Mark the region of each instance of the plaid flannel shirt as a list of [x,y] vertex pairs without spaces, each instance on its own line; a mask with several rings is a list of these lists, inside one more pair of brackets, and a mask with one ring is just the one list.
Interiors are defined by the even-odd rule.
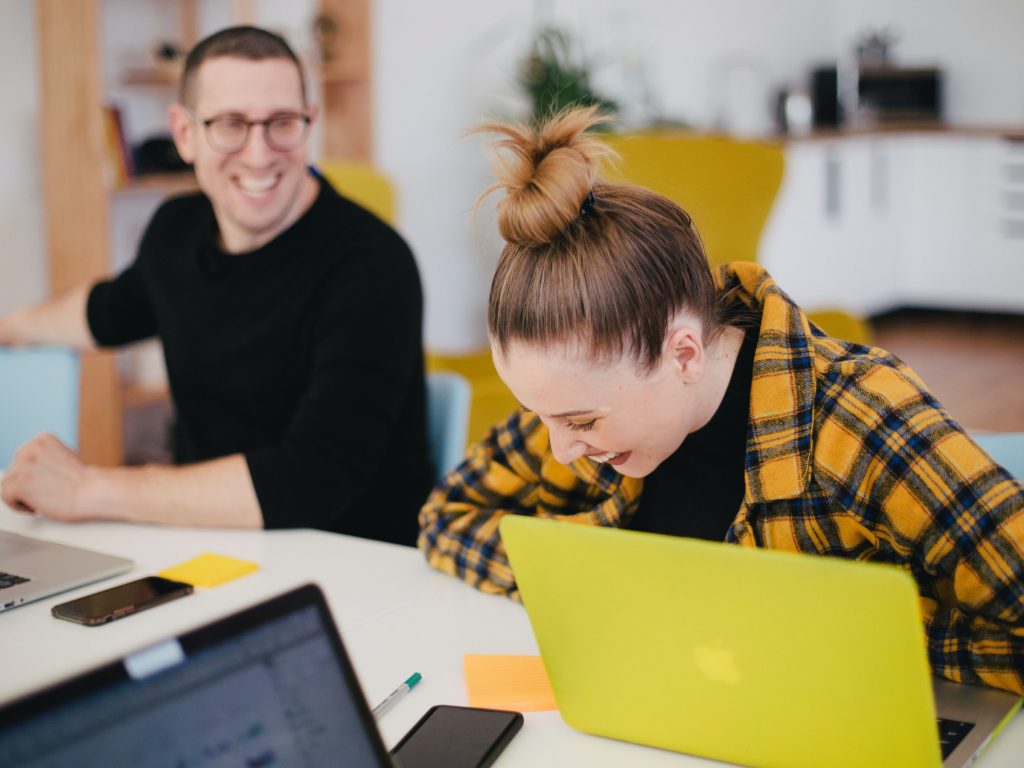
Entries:
[[[984,453],[945,412],[911,369],[884,350],[838,341],[822,333],[759,266],[733,262],[717,273],[718,287],[762,316],[753,368],[745,468],[745,496],[725,540],[741,545],[890,563],[909,571],[918,583],[931,665],[936,673],[958,682],[980,683],[1024,693],[1024,487]],[[497,526],[504,514],[528,514],[590,524],[627,527],[639,504],[643,480],[621,476],[610,466],[582,458],[568,466],[557,463],[550,450],[547,431],[535,413],[516,413],[468,451],[465,462],[447,476],[421,509],[419,545],[431,565],[485,591],[519,598]]]

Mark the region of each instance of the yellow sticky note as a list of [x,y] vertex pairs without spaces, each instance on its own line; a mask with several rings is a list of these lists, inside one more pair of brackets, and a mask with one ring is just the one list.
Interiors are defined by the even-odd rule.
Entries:
[[252,562],[207,552],[185,562],[162,571],[158,574],[165,578],[189,583],[198,587],[212,587],[259,570],[258,564]]
[[540,656],[495,655],[465,654],[464,667],[469,705],[476,707],[504,709],[518,711],[535,711],[556,710],[557,706],[551,686]]

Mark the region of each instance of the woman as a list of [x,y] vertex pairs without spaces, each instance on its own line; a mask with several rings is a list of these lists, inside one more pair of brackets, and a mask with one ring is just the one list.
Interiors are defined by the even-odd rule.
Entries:
[[498,224],[506,243],[492,284],[488,320],[495,365],[523,409],[469,451],[466,461],[436,488],[421,512],[419,545],[432,565],[489,592],[518,597],[497,525],[504,513],[528,514],[786,550],[892,563],[909,571],[919,584],[933,670],[949,678],[1024,692],[1024,488],[970,440],[907,366],[882,350],[847,343],[825,336],[755,263],[732,263],[712,273],[689,217],[675,204],[647,190],[606,182],[597,171],[606,148],[586,132],[597,120],[593,109],[565,113],[537,131],[507,124],[483,127],[503,134],[496,171],[506,195],[498,207]]

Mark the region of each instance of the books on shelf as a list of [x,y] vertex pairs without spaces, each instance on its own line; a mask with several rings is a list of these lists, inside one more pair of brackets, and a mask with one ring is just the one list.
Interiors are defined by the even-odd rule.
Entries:
[[109,191],[117,193],[147,193],[159,192],[170,194],[194,191],[197,187],[194,175],[189,167],[183,163],[178,155],[170,136],[157,135],[145,140],[134,149],[128,141],[122,110],[115,105],[107,105],[102,108],[103,139],[104,143],[103,162],[104,184]]
[[128,180],[136,175],[136,171],[131,148],[124,129],[124,120],[120,108],[112,105],[103,106],[103,117],[105,152],[105,175],[108,188],[116,189],[125,185]]

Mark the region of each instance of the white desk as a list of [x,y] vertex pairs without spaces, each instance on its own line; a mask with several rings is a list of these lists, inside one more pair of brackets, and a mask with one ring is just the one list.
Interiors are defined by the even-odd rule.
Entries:
[[[466,704],[461,661],[465,653],[533,654],[538,651],[524,609],[505,599],[485,595],[428,568],[418,550],[308,530],[261,532],[163,528],[101,523],[70,526],[16,514],[0,506],[0,527],[15,532],[98,549],[135,559],[137,567],[128,574],[0,614],[0,700],[4,701],[211,620],[308,581],[317,582],[324,590],[369,701],[375,704],[415,670],[423,674],[423,682],[383,717],[380,724],[386,744],[393,745],[426,709],[436,703]],[[213,551],[259,562],[260,572],[108,625],[90,628],[51,618],[50,609],[54,604],[157,571],[203,552]],[[497,766],[714,766],[718,763],[580,734],[563,724],[557,713],[526,713],[526,724],[499,759]],[[1019,715],[977,763],[980,768],[1017,768],[1024,753],[1024,715]]]

